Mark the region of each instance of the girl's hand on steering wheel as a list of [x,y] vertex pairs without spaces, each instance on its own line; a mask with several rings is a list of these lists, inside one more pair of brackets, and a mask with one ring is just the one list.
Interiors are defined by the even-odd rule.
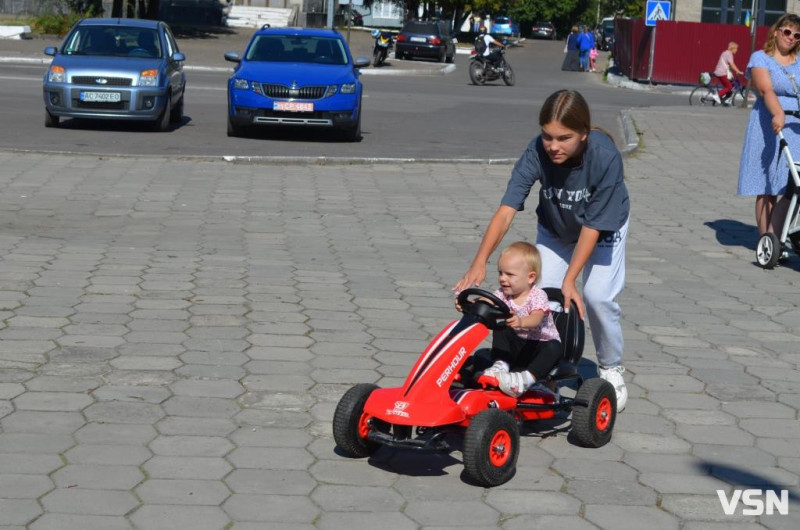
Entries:
[[574,302],[577,308],[581,320],[584,320],[585,316],[585,308],[583,300],[574,283],[565,281],[562,285],[562,293],[564,300],[564,309],[567,313],[571,306],[571,302]]

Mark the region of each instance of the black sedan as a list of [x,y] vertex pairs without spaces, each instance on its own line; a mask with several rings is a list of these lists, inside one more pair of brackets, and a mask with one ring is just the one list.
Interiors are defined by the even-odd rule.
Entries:
[[402,59],[418,57],[435,59],[441,62],[453,63],[456,51],[448,23],[442,21],[434,22],[410,21],[405,24],[397,36],[395,47],[395,58]]

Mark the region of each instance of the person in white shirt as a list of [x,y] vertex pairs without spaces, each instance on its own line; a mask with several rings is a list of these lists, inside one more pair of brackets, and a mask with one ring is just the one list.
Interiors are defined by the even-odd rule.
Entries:
[[483,41],[483,47],[482,55],[487,61],[489,63],[494,66],[499,66],[501,57],[501,52],[497,49],[492,50],[492,46],[499,48],[504,48],[503,44],[495,39],[487,32],[487,28],[484,26],[479,27],[479,35],[475,41],[479,39]]

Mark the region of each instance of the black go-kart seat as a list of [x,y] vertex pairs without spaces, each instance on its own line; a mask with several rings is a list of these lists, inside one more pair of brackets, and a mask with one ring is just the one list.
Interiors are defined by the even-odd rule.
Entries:
[[548,287],[544,289],[550,301],[558,304],[562,308],[552,312],[555,325],[560,335],[563,351],[559,364],[549,373],[548,379],[557,380],[576,377],[578,363],[582,357],[585,337],[585,326],[579,315],[576,304],[572,303],[569,312],[565,312],[563,307],[564,301],[561,289]]

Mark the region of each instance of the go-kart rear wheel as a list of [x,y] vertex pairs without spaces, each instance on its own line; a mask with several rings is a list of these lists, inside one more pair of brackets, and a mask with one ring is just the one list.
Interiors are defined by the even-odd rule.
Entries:
[[579,445],[586,447],[591,447],[595,448],[604,446],[610,441],[616,417],[616,393],[614,387],[604,379],[594,378],[586,381],[579,387],[575,400],[588,402],[588,406],[574,406],[572,412],[572,424],[571,431]]
[[766,269],[772,269],[778,262],[781,256],[782,251],[780,241],[777,235],[768,232],[761,236],[757,244],[756,253],[757,264]]
[[333,433],[335,442],[347,457],[361,458],[372,455],[381,445],[366,439],[370,429],[368,422],[370,418],[364,411],[364,406],[371,393],[379,387],[369,384],[358,384],[347,391],[340,400],[336,408],[333,419]]
[[463,458],[466,474],[477,484],[484,487],[491,487],[503,484],[512,478],[516,471],[516,464],[519,453],[519,428],[515,419],[507,412],[497,409],[488,409],[475,416],[466,430],[463,449]]

